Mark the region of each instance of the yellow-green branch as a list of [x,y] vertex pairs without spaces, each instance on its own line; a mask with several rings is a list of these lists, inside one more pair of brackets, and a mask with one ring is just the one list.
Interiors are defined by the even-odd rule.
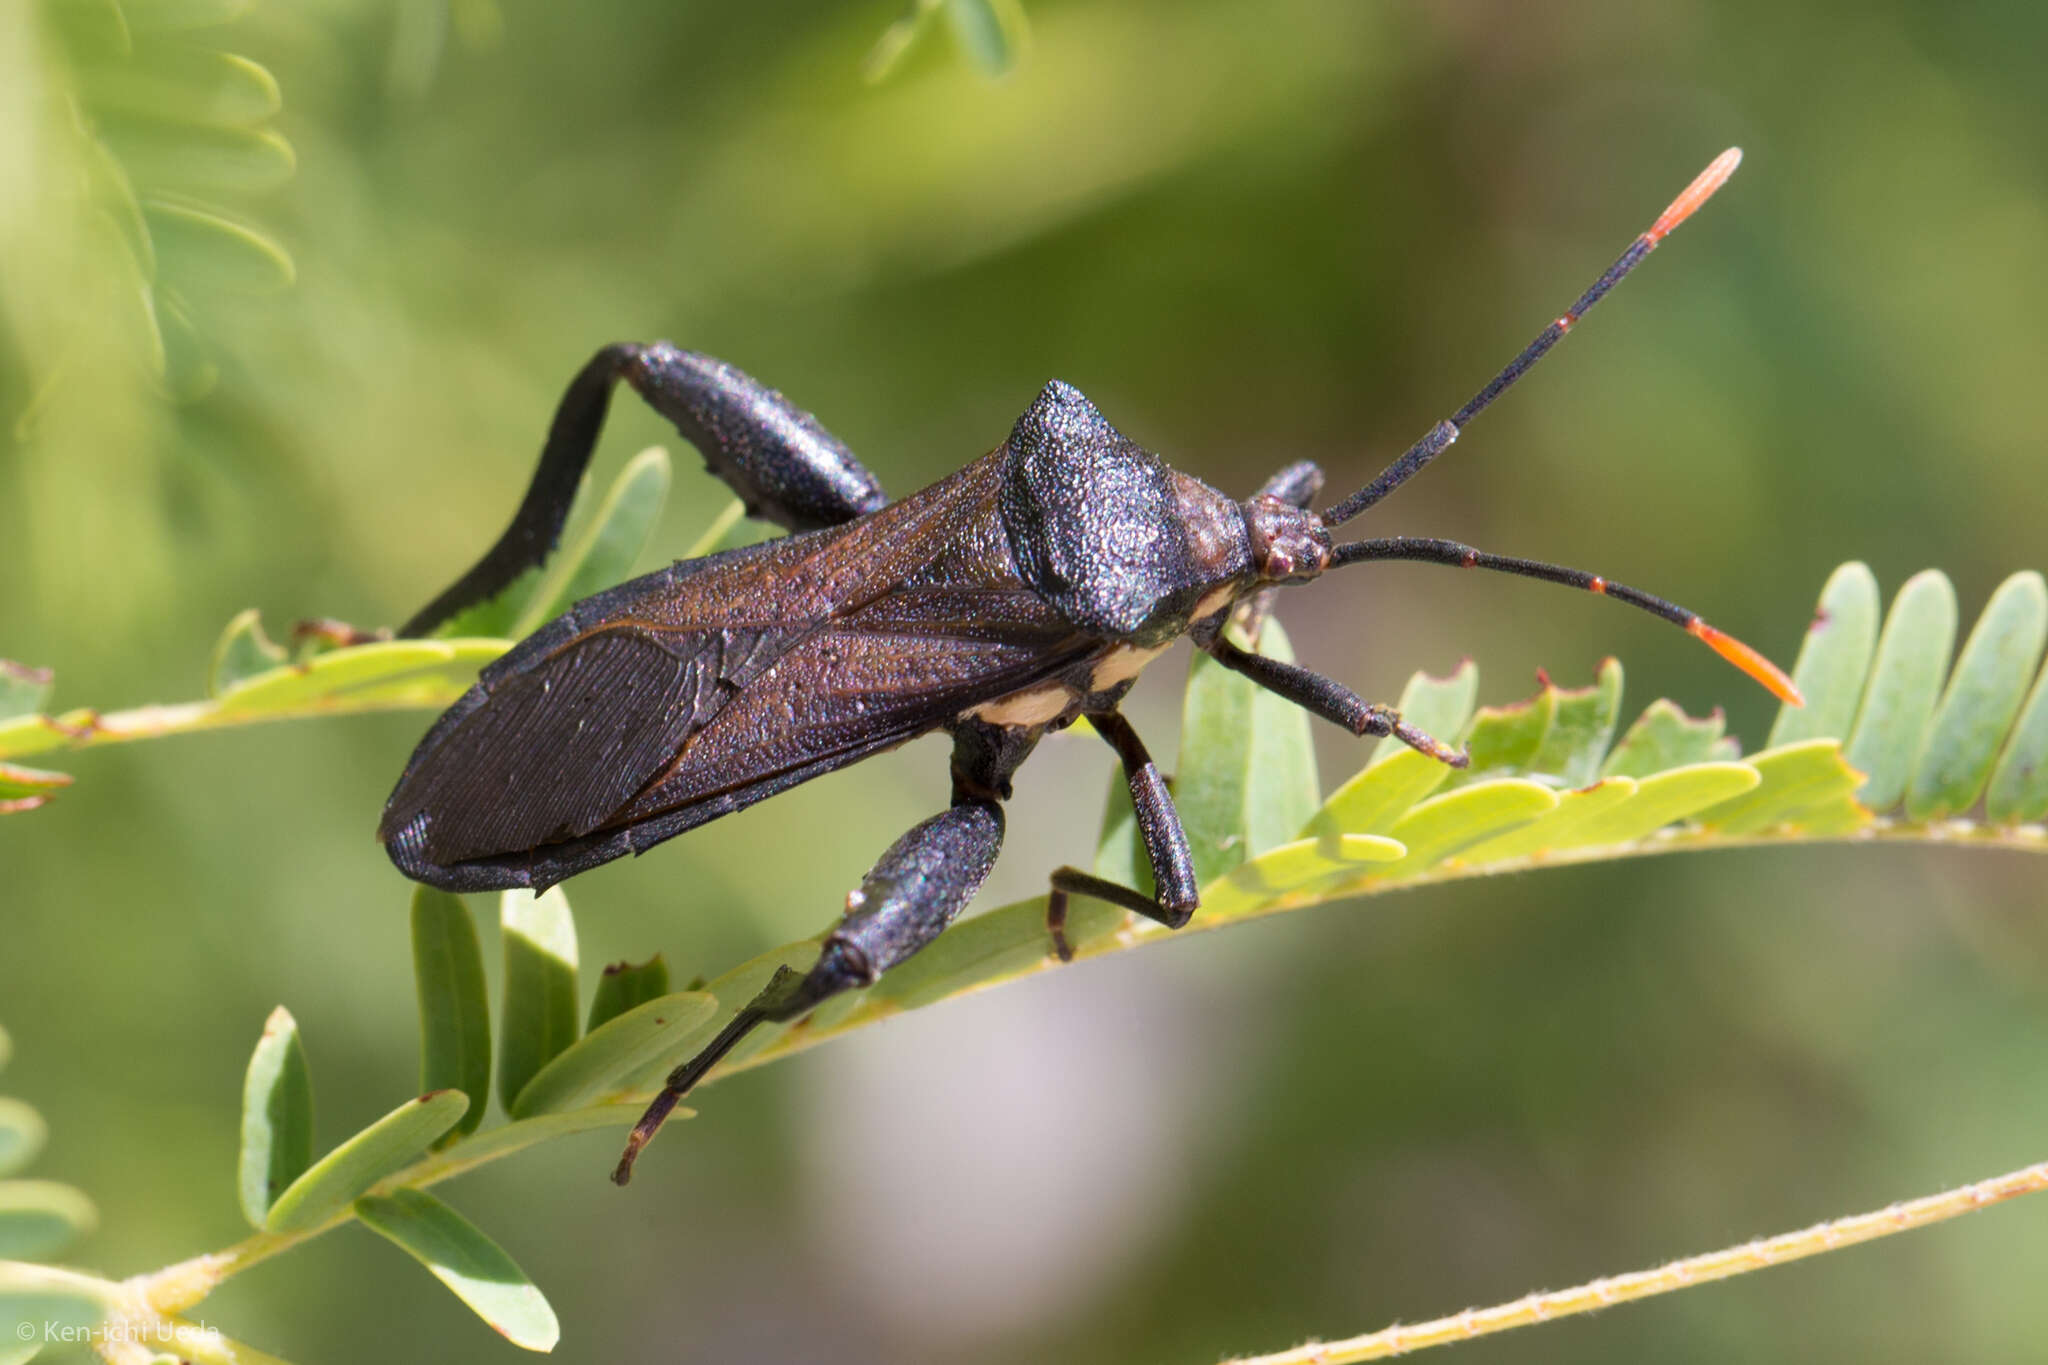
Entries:
[[1393,1326],[1374,1333],[1334,1342],[1311,1342],[1289,1350],[1228,1361],[1225,1365],[1352,1365],[1594,1311],[1752,1272],[1951,1219],[2016,1197],[2048,1189],[2048,1161],[1942,1193],[1673,1262],[1655,1268],[1595,1280],[1570,1289],[1533,1293],[1511,1302],[1420,1323]]
[[[1077,958],[1094,958],[1258,918],[1350,898],[1520,870],[1714,848],[1877,842],[1956,843],[2048,853],[2048,831],[2040,827],[1995,828],[1950,821],[1934,827],[1881,821],[1854,832],[1823,837],[1789,834],[1719,837],[1699,831],[1675,831],[1626,846],[1571,850],[1551,856],[1516,859],[1512,865],[1440,866],[1416,877],[1369,888],[1356,886],[1286,897],[1245,914],[1197,917],[1178,935],[1128,916],[1113,932],[1096,936],[1079,949]],[[487,1130],[400,1170],[379,1183],[373,1193],[435,1185],[562,1133],[630,1125],[653,1092],[647,1089],[606,1105]],[[814,1047],[911,1008],[968,995],[1061,966],[1051,952],[1044,950],[1015,971],[969,979],[938,996],[909,1003],[874,988],[853,999],[844,1014],[786,1029],[757,1051],[723,1064],[703,1085]],[[227,1278],[354,1219],[353,1211],[345,1208],[320,1224],[294,1233],[258,1233],[224,1249],[194,1258],[133,1281],[155,1312],[172,1313],[189,1310]],[[733,989],[766,964],[801,960],[816,944],[806,939],[765,954],[710,984],[710,990],[728,1002],[743,997],[745,988]],[[1012,920],[1022,933],[1042,932],[1043,901],[1036,899],[993,910],[958,927]]]

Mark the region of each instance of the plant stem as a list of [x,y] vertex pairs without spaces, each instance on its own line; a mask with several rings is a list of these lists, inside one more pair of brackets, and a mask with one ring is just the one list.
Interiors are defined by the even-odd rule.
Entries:
[[[1955,843],[2048,853],[2048,830],[2040,826],[1992,827],[1956,820],[1933,825],[1881,820],[1854,832],[1821,836],[1765,833],[1730,838],[1690,827],[1667,831],[1638,842],[1464,866],[1452,861],[1400,881],[1359,880],[1336,887],[1325,885],[1288,893],[1250,912],[1206,919],[1200,914],[1178,934],[1142,922],[1079,946],[1078,957],[1089,958],[1332,901],[1516,871],[1708,849],[1832,843],[1847,844],[1882,842]],[[648,1095],[638,1094],[585,1110],[510,1123],[475,1135],[418,1161],[381,1181],[370,1193],[384,1195],[397,1188],[426,1188],[561,1133],[605,1126],[630,1126]],[[157,1312],[187,1311],[227,1278],[355,1218],[350,1208],[311,1228],[288,1234],[260,1232],[229,1247],[171,1266],[135,1281]],[[781,1059],[900,1012],[905,1006],[892,998],[872,995],[829,1025],[787,1028],[759,1052],[721,1065],[703,1084]],[[946,995],[950,999],[1037,974],[1060,964],[1049,951],[1025,967],[967,982]],[[989,915],[1042,916],[1042,899],[1002,907]],[[772,955],[797,960],[816,946],[808,939]],[[1317,1360],[1315,1356],[1281,1357],[1274,1360]]]
[[1411,1325],[1401,1325],[1337,1342],[1311,1343],[1281,1352],[1232,1360],[1225,1365],[1350,1365],[1584,1313],[1754,1271],[1940,1222],[2020,1196],[2048,1190],[2048,1161],[1949,1191],[1674,1262],[1656,1268],[1600,1279],[1569,1289],[1531,1294],[1513,1302]]
[[[605,1127],[628,1127],[640,1116],[642,1105],[636,1102],[609,1102],[581,1110],[513,1122],[477,1134],[408,1165],[377,1183],[365,1196],[387,1195],[398,1188],[422,1189],[479,1168],[553,1136]],[[226,1280],[270,1258],[355,1219],[354,1207],[349,1205],[316,1226],[290,1233],[258,1232],[226,1248],[180,1262],[130,1281],[156,1312],[165,1314],[186,1312]],[[691,1110],[677,1110],[677,1117],[691,1117]]]
[[[1222,917],[1205,917],[1199,910],[1189,924],[1176,931],[1131,916],[1120,932],[1076,946],[1076,961],[1107,955],[1153,942],[1180,941],[1191,935],[1277,914],[1336,902],[1515,872],[1687,852],[1742,848],[1871,843],[1952,844],[2048,854],[2048,827],[2033,825],[1998,827],[1966,821],[1946,821],[1932,826],[1880,819],[1860,829],[1841,834],[1764,833],[1732,837],[1694,828],[1669,829],[1634,843],[1594,847],[1466,865],[1453,859],[1413,876],[1394,881],[1363,878],[1334,887],[1325,885],[1289,892],[1256,909]],[[888,997],[874,996],[829,1024],[787,1028],[760,1050],[722,1064],[704,1083],[779,1060],[900,1012],[903,1007]],[[1062,966],[1048,946],[1046,955],[1029,966],[968,984],[945,998],[969,994]],[[1043,898],[991,910],[985,914],[1042,914]],[[796,960],[815,943],[809,939],[784,950],[787,960]]]

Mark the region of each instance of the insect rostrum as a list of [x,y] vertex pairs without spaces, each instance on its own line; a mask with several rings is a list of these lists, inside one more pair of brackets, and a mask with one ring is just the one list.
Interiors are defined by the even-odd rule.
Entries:
[[570,384],[514,523],[481,561],[404,627],[421,635],[541,560],[554,544],[620,378],[673,423],[756,514],[793,535],[675,565],[583,600],[490,666],[423,738],[386,806],[379,836],[406,875],[455,892],[547,886],[937,729],[954,736],[951,807],[908,831],[868,872],[809,970],[786,967],[695,1057],[677,1069],[634,1133],[613,1177],[619,1182],[678,1098],[762,1021],[795,1019],[838,992],[871,984],[932,940],[964,909],[995,863],[1013,776],[1044,734],[1085,716],[1120,756],[1157,889],[1151,897],[1067,866],[1050,875],[1049,944],[1064,958],[1067,899],[1086,894],[1179,928],[1199,906],[1194,867],[1163,776],[1117,707],[1145,664],[1183,634],[1225,666],[1360,736],[1391,736],[1455,766],[1464,756],[1329,678],[1243,650],[1223,630],[1235,610],[1265,611],[1272,589],[1310,582],[1337,565],[1400,558],[1512,572],[1600,592],[1680,624],[1787,700],[1797,695],[1776,667],[1681,607],[1596,575],[1438,540],[1401,537],[1334,543],[1332,533],[1424,467],[1733,172],[1738,153],[1719,157],[1583,296],[1468,403],[1358,492],[1319,515],[1308,508],[1323,482],[1314,466],[1295,465],[1240,504],[1125,437],[1074,387],[1048,383],[993,452],[898,502],[812,417],[728,364],[663,344],[605,347]]

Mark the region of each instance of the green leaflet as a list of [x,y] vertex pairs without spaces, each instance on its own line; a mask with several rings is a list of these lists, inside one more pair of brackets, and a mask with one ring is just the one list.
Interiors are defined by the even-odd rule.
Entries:
[[65,1184],[40,1180],[0,1180],[0,1260],[33,1260],[50,1258],[96,1226],[97,1216],[93,1204],[83,1193]]
[[278,668],[288,661],[287,651],[269,640],[261,625],[258,609],[250,608],[236,615],[230,622],[215,645],[208,672],[205,694],[214,698],[258,675]]
[[1514,830],[1484,840],[1465,849],[1460,861],[1476,864],[1514,859],[1578,846],[1584,842],[1584,830],[1593,828],[1636,795],[1639,783],[1629,777],[1606,777],[1587,787],[1562,793],[1555,807]]
[[648,542],[665,503],[671,480],[670,458],[663,449],[656,447],[641,451],[623,467],[580,535],[554,559],[510,633],[521,638],[585,597],[625,579]]
[[997,78],[1013,70],[1029,40],[1028,22],[1020,0],[912,0],[910,12],[889,25],[865,57],[860,68],[863,78],[872,83],[887,80],[911,50],[935,16],[943,12],[957,48],[968,56],[985,74]]
[[1454,770],[1441,761],[1403,746],[1402,752],[1374,762],[1339,788],[1315,815],[1303,831],[1305,836],[1336,837],[1345,834],[1382,834],[1419,801],[1444,784]]
[[529,1082],[578,1037],[577,940],[569,903],[559,886],[537,898],[527,891],[504,891],[500,902],[504,1000],[499,1050],[498,1094],[508,1114]]
[[280,1005],[270,1015],[252,1055],[245,1076],[238,1174],[238,1193],[243,1213],[253,1227],[263,1228],[276,1199],[307,1171],[313,1156],[313,1106],[308,1065],[294,1017]]
[[[1200,883],[1208,883],[1243,862],[1292,839],[1320,802],[1308,714],[1198,652],[1191,667],[1183,709],[1182,736],[1173,791]],[[1257,647],[1266,656],[1291,663],[1294,654],[1280,624],[1267,621]]]
[[593,1032],[610,1020],[641,1004],[669,994],[669,974],[666,962],[659,953],[642,965],[622,962],[606,966],[602,972],[592,1000],[585,1026],[586,1033]]
[[[1412,806],[1445,782],[1453,770],[1390,736],[1380,740],[1365,768],[1337,789],[1302,830],[1303,837],[1333,838],[1345,834],[1382,834]],[[1439,678],[1419,672],[1411,677],[1396,706],[1402,717],[1432,736],[1449,742],[1464,732],[1476,699],[1477,668],[1468,658],[1448,677]]]
[[[411,933],[422,1040],[421,1091],[452,1089],[477,1097],[489,1094],[491,1078],[491,1031],[481,949],[469,910],[458,897],[428,886],[414,888],[411,916]],[[442,1140],[444,1144],[474,1131],[482,1120],[485,1105],[475,1102]]]
[[1535,695],[1523,701],[1501,706],[1480,707],[1462,743],[1471,763],[1467,769],[1450,773],[1446,785],[1456,787],[1495,779],[1502,776],[1528,774],[1556,715],[1559,695],[1546,676]]
[[45,1266],[13,1263],[0,1265],[0,1345],[11,1346],[25,1338],[41,1341],[47,1331],[82,1332],[98,1325],[111,1311],[119,1287],[68,1271]]
[[250,127],[277,114],[283,104],[278,84],[266,69],[252,61],[229,53],[166,43],[139,49],[128,62],[95,66],[81,73],[80,87],[88,101],[104,113],[215,127]]
[[[453,1149],[435,1159],[452,1161],[458,1169],[467,1169],[554,1138],[602,1128],[628,1128],[641,1117],[645,1105],[638,1103],[619,1103],[547,1115],[500,1125],[465,1138]],[[695,1111],[680,1107],[672,1112],[669,1122],[695,1117]]]
[[1755,835],[1782,826],[1804,826],[1830,834],[1843,833],[1871,820],[1870,812],[1853,799],[1862,776],[1845,762],[1837,740],[1817,738],[1762,752],[1747,761],[1762,779],[1753,790],[1700,813],[1698,819],[1708,829],[1733,837]]
[[25,1102],[12,1098],[0,1097],[0,1176],[11,1175],[27,1166],[43,1148],[47,1138],[47,1126],[37,1111]]
[[1368,834],[1345,834],[1330,838],[1307,838],[1286,844],[1244,864],[1202,889],[1202,914],[1212,923],[1243,916],[1270,906],[1274,901],[1359,873],[1370,865],[1398,860],[1408,851],[1396,840]]
[[1793,678],[1806,703],[1803,708],[1782,705],[1765,744],[1769,748],[1812,738],[1847,736],[1854,721],[1875,651],[1881,611],[1881,599],[1876,578],[1866,564],[1852,561],[1837,568],[1825,585],[1793,670]]
[[304,1232],[335,1216],[380,1181],[418,1157],[459,1120],[471,1101],[461,1092],[443,1090],[409,1100],[340,1145],[308,1169],[274,1201],[264,1220],[263,1229],[273,1233]]
[[486,1322],[515,1345],[531,1351],[550,1351],[559,1340],[559,1322],[543,1295],[496,1243],[444,1202],[419,1190],[400,1189],[387,1196],[358,1199],[354,1212],[364,1224],[414,1257]]
[[716,1011],[717,999],[701,991],[663,995],[615,1016],[553,1057],[518,1093],[508,1110],[516,1120],[581,1108],[629,1093],[633,1078],[642,1071],[683,1060],[696,1042],[708,1040],[710,1030],[702,1028]]
[[2014,574],[1995,592],[1967,641],[1932,721],[1905,798],[1908,817],[1920,822],[1959,813],[1974,805],[1988,781],[1991,770],[2048,641],[2048,586],[2037,572]]
[[271,716],[333,710],[447,705],[474,681],[478,668],[505,652],[505,640],[385,640],[331,650],[298,664],[289,664],[257,674],[225,690],[216,703],[220,714],[239,717]]
[[1368,874],[1372,879],[1396,880],[1416,875],[1490,836],[1527,823],[1556,808],[1561,798],[1548,786],[1521,778],[1499,778],[1479,781],[1424,801],[1395,823],[1389,833],[1407,849],[1404,857],[1374,866]]
[[2024,708],[2020,720],[1992,776],[1986,795],[1987,816],[1994,822],[2015,824],[2048,816],[2048,669],[2044,669]]
[[888,78],[907,54],[922,31],[924,7],[921,3],[908,15],[893,21],[882,33],[861,62],[861,75],[871,83],[878,83]]
[[35,668],[0,658],[0,721],[36,714],[42,708],[53,686],[52,670]]
[[[97,1225],[97,1213],[91,1200],[76,1188],[52,1181],[0,1179],[0,1261],[47,1259],[58,1254]],[[8,1175],[28,1164],[40,1152],[48,1132],[40,1114],[22,1101],[0,1098],[0,1175]],[[0,1263],[0,1321],[14,1309],[8,1302],[11,1268],[29,1272],[32,1281],[34,1267],[10,1267]],[[48,1285],[37,1281],[37,1287],[25,1288],[23,1297],[40,1303]],[[8,1054],[7,1036],[0,1031],[0,1065],[4,1065]],[[0,1351],[20,1339],[11,1333],[0,1337]],[[53,1316],[69,1311],[60,1304],[50,1303]]]
[[566,542],[539,567],[526,570],[491,598],[462,610],[434,631],[435,638],[490,637],[521,638],[580,599],[623,579],[646,547],[665,502],[672,475],[668,453],[657,447],[641,451],[621,469],[598,498],[587,480],[580,488],[568,514]]
[[1867,685],[1853,734],[1845,746],[1847,763],[1868,776],[1857,797],[1871,810],[1888,810],[1903,797],[1930,721],[1953,647],[1957,624],[1957,603],[1946,575],[1930,570],[1914,576],[1898,593],[1879,640],[1875,666]]
[[[160,272],[173,270],[201,290],[263,295],[280,292],[295,283],[295,268],[288,252],[270,237],[245,223],[186,201],[158,195],[142,195],[139,201],[158,257]],[[278,138],[275,155],[288,159],[280,174],[289,175],[288,150]]]
[[[1304,710],[1262,689],[1256,689],[1252,707],[1252,735],[1243,760],[1245,775],[1243,823],[1247,858],[1255,858],[1292,840],[1322,801],[1312,733],[1313,718]],[[1268,619],[1260,631],[1259,653],[1276,659],[1293,661],[1291,643],[1280,622]]]
[[1603,776],[1647,777],[1671,768],[1703,762],[1732,760],[1739,755],[1739,746],[1731,739],[1724,738],[1725,718],[1718,708],[1707,717],[1693,718],[1668,699],[1657,699],[1648,706],[1623,737],[1600,769]]
[[[1438,677],[1420,671],[1410,677],[1397,702],[1397,711],[1411,724],[1438,739],[1451,743],[1464,733],[1477,699],[1478,671],[1474,662],[1466,657],[1448,676]],[[1367,768],[1414,751],[1400,740],[1388,735],[1377,742]]]
[[[38,808],[74,780],[68,774],[0,761],[0,815],[21,814]],[[0,721],[0,756],[11,752],[33,752],[61,744],[63,737],[45,718],[32,710]],[[48,675],[0,660],[0,707],[37,705],[48,692]]]
[[69,774],[0,762],[0,813],[16,813],[36,808],[48,800],[51,795],[72,783],[73,779]]
[[[1757,769],[1747,764],[1731,762],[1709,762],[1690,765],[1636,779],[1633,794],[1614,806],[1592,813],[1590,818],[1568,830],[1568,841],[1550,844],[1544,851],[1625,845],[1646,839],[1657,831],[1761,785],[1763,779]],[[1467,861],[1478,862],[1476,855]]]
[[1007,75],[1015,66],[1028,35],[1027,21],[1018,0],[945,0],[945,13],[956,42],[984,72],[992,76]]
[[[274,130],[232,125],[174,125],[153,116],[138,117],[118,114],[103,119],[97,129],[113,155],[121,161],[137,191],[171,190],[185,194],[260,194],[277,189],[290,180],[297,166],[292,146]],[[270,239],[236,223],[237,237],[253,236],[265,244],[265,266],[280,287],[294,278],[288,253]],[[181,246],[174,238],[167,243],[151,208],[145,200],[158,250],[173,259]]]
[[67,58],[68,85],[51,93],[71,108],[79,128],[73,162],[56,170],[77,180],[93,218],[110,227],[96,263],[132,305],[124,310],[133,339],[169,398],[183,401],[204,394],[220,373],[193,318],[194,304],[207,305],[215,294],[282,289],[295,278],[291,258],[279,242],[240,220],[223,204],[272,191],[293,175],[296,158],[289,143],[269,125],[283,103],[277,81],[255,61],[207,47],[205,30],[219,26],[243,7],[225,0],[128,0],[120,5],[62,5],[52,10],[50,29]]
[[1556,690],[1557,699],[1551,723],[1528,767],[1533,774],[1555,776],[1564,787],[1582,787],[1594,781],[1616,729],[1623,683],[1622,667],[1617,660],[1608,657],[1599,664],[1593,686],[1576,689],[1554,689],[1547,675],[1543,681],[1547,690]]
[[1457,787],[1510,775],[1527,776],[1565,787],[1580,787],[1594,780],[1615,731],[1623,682],[1621,666],[1612,658],[1601,661],[1592,687],[1560,690],[1547,674],[1541,675],[1539,692],[1528,700],[1501,707],[1481,708],[1464,740],[1471,767],[1451,773],[1446,785]]

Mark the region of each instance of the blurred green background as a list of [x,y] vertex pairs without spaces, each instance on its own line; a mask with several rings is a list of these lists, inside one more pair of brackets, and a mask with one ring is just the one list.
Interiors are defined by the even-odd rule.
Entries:
[[[1726,144],[1749,152],[1733,184],[1523,386],[1371,524],[1578,563],[1683,600],[1788,663],[1827,569],[1863,557],[1889,590],[1930,564],[1955,576],[1967,620],[2008,571],[2041,566],[2048,363],[2048,8],[2029,3],[1428,3],[1031,0],[1032,43],[1014,74],[992,80],[933,33],[878,87],[859,68],[902,0],[744,5],[348,0],[272,3],[189,39],[249,55],[276,75],[298,171],[274,187],[222,180],[218,199],[291,252],[297,282],[265,292],[191,265],[162,382],[135,341],[134,300],[62,111],[90,74],[83,0],[17,9],[0,42],[0,569],[0,654],[57,669],[60,706],[195,697],[215,632],[237,609],[396,622],[468,564],[507,518],[562,384],[600,343],[662,336],[733,360],[814,410],[899,493],[983,453],[1048,377],[1076,382],[1128,433],[1225,489],[1307,456],[1352,487],[1477,387]],[[1988,1175],[2048,1155],[2048,931],[2040,866],[2017,855],[1875,847],[1738,854],[1553,872],[1317,911],[1056,974],[921,1014],[712,1090],[623,1195],[605,1184],[612,1134],[561,1142],[449,1187],[562,1310],[565,1360],[1198,1362],[1505,1299]],[[5,1084],[51,1120],[47,1173],[93,1193],[105,1225],[76,1258],[123,1275],[230,1242],[240,1070],[270,1006],[289,1003],[306,1034],[326,1143],[408,1094],[417,1068],[403,884],[370,835],[423,714],[255,729],[63,756],[79,782],[46,810],[0,823],[0,1016],[18,1044]],[[2048,1352],[2048,1210],[2021,1205],[1872,1249],[1461,1349],[1460,1361],[2011,1360]],[[944,744],[928,740],[573,883],[587,965],[662,950],[685,980],[816,928],[882,846],[945,799]],[[1770,699],[1656,623],[1549,587],[1392,565],[1332,580],[1284,607],[1304,659],[1377,698],[1472,654],[1492,703],[1622,656],[1635,705],[1666,693],[1760,741]],[[514,1352],[391,1250],[353,1228],[237,1280],[199,1316],[293,1360],[511,1358]],[[1033,894],[1058,861],[1087,861],[1109,759],[1095,745],[1051,741],[1020,781],[1005,861],[982,904]],[[651,568],[701,530],[725,495],[685,453]],[[1181,657],[1157,665],[1130,708],[1156,751],[1173,752]],[[599,467],[674,435],[621,402]],[[1326,783],[1362,756],[1323,734]]]

